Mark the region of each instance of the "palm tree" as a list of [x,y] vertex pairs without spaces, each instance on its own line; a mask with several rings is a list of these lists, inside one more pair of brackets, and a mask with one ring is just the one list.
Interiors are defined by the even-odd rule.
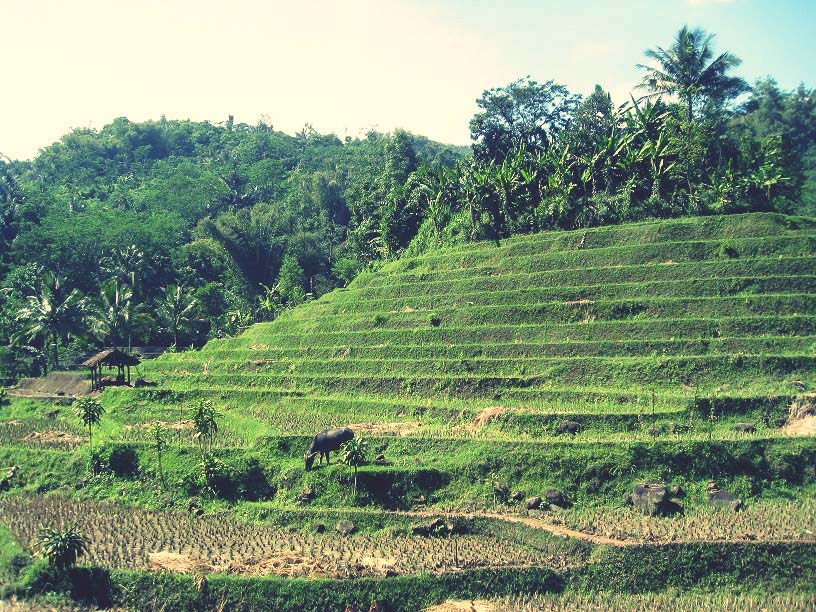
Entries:
[[92,329],[101,341],[110,341],[115,347],[122,347],[126,341],[129,349],[132,337],[149,324],[149,317],[143,312],[143,308],[133,302],[133,294],[132,289],[125,285],[119,283],[118,279],[111,279],[103,285],[99,301],[91,317]]
[[39,554],[47,559],[50,566],[63,570],[75,564],[78,558],[88,551],[88,540],[74,527],[70,526],[63,530],[52,528],[41,529],[37,535],[34,544],[34,548]]
[[69,292],[65,286],[66,279],[47,271],[43,276],[39,290],[36,294],[28,296],[26,304],[17,314],[16,321],[22,324],[22,328],[13,338],[14,342],[18,343],[24,340],[30,343],[38,340],[42,343],[43,353],[45,357],[45,370],[48,371],[48,345],[53,345],[53,359],[55,367],[59,367],[59,343],[67,336],[78,331],[83,323],[85,304],[79,291],[75,289]]
[[363,438],[353,438],[341,446],[342,459],[345,464],[353,468],[354,477],[353,488],[355,498],[357,493],[357,471],[359,467],[367,463],[368,441]]
[[261,286],[264,290],[264,294],[258,297],[258,320],[263,321],[271,321],[275,319],[283,307],[281,303],[278,291],[279,283],[270,288],[270,287],[262,283]]
[[657,66],[638,64],[637,68],[644,69],[646,73],[639,87],[649,91],[653,95],[676,95],[685,104],[689,123],[693,121],[695,104],[706,99],[723,102],[748,90],[748,86],[744,79],[727,74],[741,64],[741,59],[726,51],[713,59],[713,36],[698,28],[692,29],[684,25],[676,35],[672,44],[668,49],[658,48],[645,50],[646,57],[656,62]]
[[89,435],[89,444],[92,449],[92,428],[99,423],[106,410],[97,399],[85,397],[78,399],[75,403],[75,414],[81,420],[84,425],[88,427]]
[[121,284],[126,284],[131,288],[133,292],[138,292],[140,287],[140,282],[147,266],[145,254],[134,245],[130,245],[115,251],[108,257],[104,258],[101,264],[102,269],[112,278],[116,278]]
[[172,333],[174,346],[178,347],[178,337],[179,331],[195,320],[194,315],[197,302],[187,290],[181,285],[171,285],[164,290],[162,301],[158,305],[157,313],[167,326]]

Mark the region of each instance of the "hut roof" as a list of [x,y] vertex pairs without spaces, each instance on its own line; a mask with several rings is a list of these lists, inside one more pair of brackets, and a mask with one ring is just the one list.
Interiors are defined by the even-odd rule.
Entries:
[[82,365],[88,367],[93,367],[100,364],[117,366],[122,365],[126,365],[135,366],[140,364],[140,360],[137,356],[129,354],[117,348],[109,348],[100,352],[88,359]]

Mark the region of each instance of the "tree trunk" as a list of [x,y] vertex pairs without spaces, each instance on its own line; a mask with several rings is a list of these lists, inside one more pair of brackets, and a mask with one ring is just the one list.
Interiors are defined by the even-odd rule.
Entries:
[[59,370],[59,354],[58,337],[56,333],[53,334],[54,358],[54,370]]
[[165,480],[163,472],[162,459],[162,455],[160,450],[157,450],[158,459],[158,463],[160,482],[163,489],[166,488]]

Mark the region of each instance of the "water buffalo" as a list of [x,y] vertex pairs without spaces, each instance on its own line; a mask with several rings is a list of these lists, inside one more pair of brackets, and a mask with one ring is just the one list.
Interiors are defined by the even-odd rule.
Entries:
[[342,444],[354,438],[354,434],[352,430],[346,427],[328,430],[324,430],[314,436],[310,447],[304,455],[305,467],[306,471],[310,471],[313,465],[315,457],[320,454],[319,464],[325,458],[328,466],[330,452],[338,450]]

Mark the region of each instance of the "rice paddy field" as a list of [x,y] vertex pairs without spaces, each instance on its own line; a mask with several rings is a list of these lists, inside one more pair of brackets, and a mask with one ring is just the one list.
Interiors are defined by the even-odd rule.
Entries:
[[[0,564],[9,576],[30,554],[39,527],[76,525],[91,541],[73,585],[87,605],[110,605],[148,609],[221,609],[409,610],[478,599],[484,610],[813,609],[816,541],[816,219],[756,213],[640,223],[573,232],[553,232],[452,248],[387,263],[313,302],[288,310],[273,322],[254,325],[238,336],[143,362],[136,387],[109,388],[99,396],[107,412],[94,432],[93,449],[71,406],[17,398],[0,409],[0,466],[17,466],[0,493],[0,524],[8,530]],[[333,453],[331,463],[306,472],[303,457],[315,432],[342,425],[369,442],[367,462],[355,473]],[[218,477],[201,479],[201,446],[192,414],[204,400],[217,411],[218,430],[211,442]],[[659,500],[644,506],[635,488],[651,483]],[[108,586],[102,594],[82,581],[102,571]],[[19,570],[15,583],[41,584]],[[154,440],[157,424],[162,434],[161,460]]]

